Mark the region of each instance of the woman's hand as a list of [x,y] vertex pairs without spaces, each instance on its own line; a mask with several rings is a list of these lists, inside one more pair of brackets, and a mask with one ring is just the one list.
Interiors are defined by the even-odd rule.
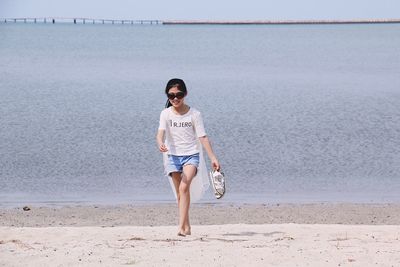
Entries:
[[213,157],[211,160],[211,165],[213,169],[214,170],[219,171],[220,169],[220,165],[216,157]]
[[199,137],[199,139],[201,143],[207,152],[208,155],[211,161],[211,165],[213,169],[219,171],[220,169],[220,165],[217,158],[216,157],[213,151],[209,140],[207,136],[202,136],[204,137]]
[[167,152],[168,150],[165,144],[163,143],[162,142],[159,146],[159,151],[162,152]]

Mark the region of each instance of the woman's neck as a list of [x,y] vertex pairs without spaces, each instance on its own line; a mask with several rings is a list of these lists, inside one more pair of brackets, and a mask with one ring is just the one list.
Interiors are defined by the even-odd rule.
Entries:
[[181,115],[182,115],[188,112],[189,108],[189,106],[185,104],[183,104],[183,105],[177,108],[177,107],[172,106],[173,109],[175,113],[177,113]]

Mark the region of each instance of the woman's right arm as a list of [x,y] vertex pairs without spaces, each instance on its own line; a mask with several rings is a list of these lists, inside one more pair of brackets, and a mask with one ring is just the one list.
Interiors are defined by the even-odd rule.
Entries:
[[164,138],[165,130],[163,129],[159,129],[157,133],[156,139],[157,141],[158,147],[160,152],[167,152],[168,150],[166,146],[165,147]]

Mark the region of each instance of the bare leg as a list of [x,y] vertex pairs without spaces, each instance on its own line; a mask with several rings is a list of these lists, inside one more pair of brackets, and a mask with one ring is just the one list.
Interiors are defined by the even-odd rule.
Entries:
[[189,212],[190,202],[190,185],[194,176],[195,176],[197,169],[194,165],[185,165],[183,168],[182,178],[179,187],[179,193],[180,197],[179,208],[180,217],[179,224],[179,231],[184,234],[190,234]]
[[171,173],[172,180],[174,184],[175,189],[177,197],[178,205],[178,209],[179,207],[180,197],[179,190],[179,186],[181,182],[182,176],[183,175],[179,172],[175,172]]
[[[179,172],[173,172],[175,173],[171,173],[172,181],[173,181],[176,192],[178,205],[179,216],[181,217],[180,214],[181,214],[180,210],[181,210],[180,206],[180,202],[181,196],[179,189],[182,180],[182,176],[183,174]],[[178,235],[185,236],[186,234],[186,232],[184,228],[179,227],[178,234]],[[179,221],[179,223],[181,219],[180,217]]]
[[[172,180],[174,184],[176,194],[177,198],[178,206],[178,212],[180,209],[180,195],[179,188],[182,178],[182,174],[179,172],[175,172],[171,173]],[[184,233],[184,231],[180,231],[182,230],[180,228],[178,234],[180,233]],[[180,212],[179,213],[180,215]]]

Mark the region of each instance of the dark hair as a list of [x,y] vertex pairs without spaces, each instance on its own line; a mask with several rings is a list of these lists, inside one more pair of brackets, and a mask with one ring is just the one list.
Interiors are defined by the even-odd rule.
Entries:
[[[168,94],[169,90],[174,87],[175,87],[180,91],[184,93],[186,96],[187,92],[187,89],[185,84],[183,80],[182,79],[174,78],[172,79],[170,79],[167,84],[165,90],[165,94]],[[171,103],[167,98],[167,101],[165,107],[167,108],[173,105]]]

